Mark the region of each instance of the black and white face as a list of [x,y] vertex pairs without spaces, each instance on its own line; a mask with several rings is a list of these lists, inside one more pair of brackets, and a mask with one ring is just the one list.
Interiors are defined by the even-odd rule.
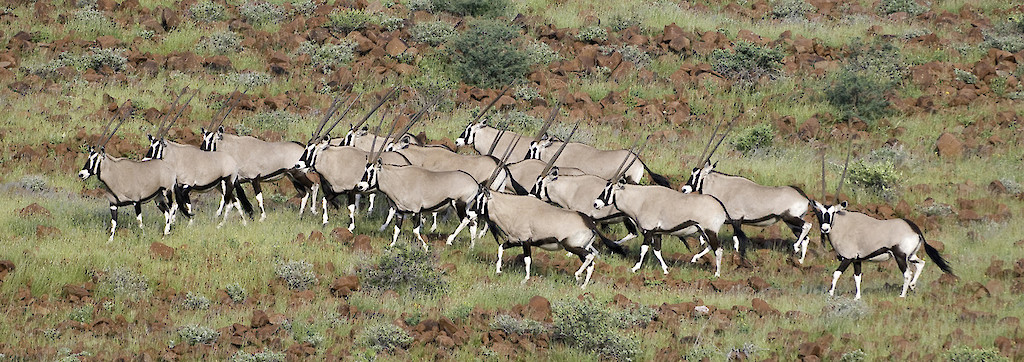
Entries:
[[378,176],[380,169],[380,163],[379,162],[375,163],[367,163],[364,173],[360,181],[358,182],[356,187],[357,191],[364,192],[378,187]]
[[101,148],[98,152],[94,147],[89,147],[89,156],[86,163],[83,168],[78,174],[81,179],[85,180],[94,175],[99,173],[99,169],[103,156],[104,151]]
[[159,159],[163,159],[166,146],[165,140],[162,138],[159,139],[155,138],[151,135],[149,135],[150,146],[146,154],[142,160]]
[[217,147],[218,141],[223,139],[223,127],[221,127],[215,132],[212,130],[207,130],[204,128],[201,129],[202,133],[202,141],[200,147],[201,150],[206,151],[216,151]]
[[479,216],[484,216],[488,215],[488,203],[492,197],[487,189],[482,187],[473,200],[471,205],[469,206],[469,210],[475,213]]
[[848,203],[845,200],[838,205],[823,205],[817,201],[813,201],[815,212],[820,224],[820,229],[823,234],[829,234],[832,229],[835,215],[842,211],[847,207]]
[[530,194],[536,197],[541,200],[550,201],[550,198],[547,189],[547,185],[551,182],[557,180],[557,175],[554,175],[549,172],[548,175],[543,176],[538,178],[536,182],[530,191]]
[[528,150],[526,155],[526,159],[541,159],[541,152],[553,143],[549,140],[542,140],[538,142],[531,142]]
[[594,208],[599,209],[614,204],[615,200],[615,191],[616,191],[622,188],[619,184],[613,182],[609,182],[598,197],[594,202]]
[[707,161],[703,167],[695,168],[692,170],[690,178],[687,181],[681,188],[681,193],[691,193],[693,192],[702,193],[703,189],[703,183],[707,175],[713,170],[717,163],[713,164]]
[[321,152],[329,146],[330,139],[328,135],[318,142],[313,142],[307,145],[299,159],[295,165],[294,168],[304,172],[307,172],[314,167],[316,160]]
[[474,144],[475,142],[475,137],[478,131],[486,125],[482,122],[475,124],[469,124],[465,129],[458,137],[455,141],[457,147]]

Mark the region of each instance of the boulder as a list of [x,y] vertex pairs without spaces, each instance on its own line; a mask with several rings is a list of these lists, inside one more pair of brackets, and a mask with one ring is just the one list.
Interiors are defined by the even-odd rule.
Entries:
[[358,291],[360,288],[360,284],[357,276],[354,275],[350,276],[346,276],[335,279],[330,288],[331,295],[341,298],[350,296],[354,291]]
[[963,143],[953,135],[947,132],[943,132],[938,139],[935,148],[940,158],[950,160],[959,159],[963,153]]
[[150,247],[150,253],[154,258],[158,259],[167,260],[171,260],[175,258],[175,249],[162,243],[158,242],[153,242]]

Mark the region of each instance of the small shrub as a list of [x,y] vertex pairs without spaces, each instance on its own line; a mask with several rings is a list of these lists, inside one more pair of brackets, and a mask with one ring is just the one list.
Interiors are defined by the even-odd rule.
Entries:
[[247,290],[238,283],[233,283],[225,286],[225,292],[233,302],[238,303],[244,302],[244,301],[248,296]]
[[541,98],[540,92],[537,88],[529,86],[523,86],[518,88],[513,92],[512,96],[516,99],[522,100],[527,102],[536,99]]
[[420,11],[420,10],[429,12],[434,10],[434,4],[433,0],[402,0],[403,4],[411,11]]
[[379,291],[392,290],[403,293],[422,294],[435,294],[444,290],[447,284],[441,271],[436,267],[436,263],[430,254],[416,247],[399,246],[389,250],[378,258],[373,266],[362,270],[360,281],[366,288]]
[[93,318],[94,306],[90,304],[88,305],[84,305],[71,311],[68,316],[68,319],[82,323],[91,323]]
[[773,18],[783,20],[805,19],[808,13],[818,10],[814,6],[804,0],[776,0],[771,2],[771,14]]
[[314,273],[312,264],[304,261],[297,261],[291,260],[287,262],[279,262],[275,268],[276,275],[285,282],[289,289],[299,291],[305,290],[317,283],[317,279]]
[[413,339],[404,329],[389,323],[379,323],[366,328],[360,338],[361,343],[378,351],[393,351],[397,349],[405,349],[412,343]]
[[62,334],[59,330],[53,328],[43,329],[43,334],[45,338],[51,341],[55,341],[60,338]]
[[843,70],[842,69],[825,91],[825,97],[827,101],[841,110],[845,119],[859,118],[869,123],[874,120],[890,113],[889,107],[890,103],[885,97],[890,88],[886,86],[885,82],[870,74]]
[[520,320],[506,314],[500,314],[494,317],[489,326],[492,330],[502,330],[509,334],[514,334],[518,335],[527,334],[538,334],[544,332],[545,328],[540,322],[528,319],[524,319]]
[[756,126],[748,127],[735,136],[731,142],[734,148],[746,155],[765,150],[771,147],[775,136],[775,131],[773,126],[767,122]]
[[[597,140],[597,136],[588,127],[580,127],[573,136],[571,142],[575,142],[587,144],[594,144]],[[548,132],[548,134],[563,140],[567,139],[572,131],[572,126],[567,123],[559,123],[551,126]]]
[[50,189],[47,178],[42,175],[24,175],[17,183],[18,187],[33,192],[42,192],[46,191]]
[[867,162],[860,160],[849,164],[848,175],[849,180],[852,184],[857,185],[881,195],[892,192],[898,182],[899,178],[897,173],[893,164],[889,162]]
[[313,329],[310,325],[301,322],[292,323],[291,333],[294,340],[299,343],[308,343],[314,347],[321,347],[326,340],[323,334]]
[[640,343],[636,340],[622,335],[618,328],[619,324],[614,312],[591,297],[580,300],[570,300],[565,302],[555,303],[553,310],[554,318],[554,337],[573,347],[596,352],[608,358],[619,360],[632,360],[641,355]]
[[458,15],[480,17],[495,17],[504,15],[511,5],[509,0],[433,0],[433,8],[436,9],[450,12]]
[[644,18],[642,18],[640,9],[633,8],[623,11],[617,11],[610,16],[606,23],[612,31],[621,31],[633,27],[642,27]]
[[130,269],[122,267],[106,269],[99,278],[98,289],[100,295],[111,295],[119,297],[124,297],[135,298],[141,296],[148,291],[148,279],[143,275],[135,272]]
[[955,213],[951,205],[945,204],[934,203],[927,206],[920,207],[919,209],[924,215],[929,216],[937,216],[942,217],[952,215]]
[[624,61],[627,61],[634,64],[636,68],[642,68],[646,67],[652,63],[652,59],[649,53],[638,46],[632,45],[624,45],[616,47],[603,49],[607,52],[612,50],[617,51],[622,55]]
[[714,70],[727,77],[749,85],[755,83],[763,77],[774,79],[779,76],[784,55],[781,49],[777,47],[769,47],[757,45],[746,41],[739,41],[732,52],[722,49],[717,49],[712,52],[712,65]]
[[830,298],[828,304],[823,308],[824,312],[824,317],[831,320],[856,320],[862,318],[871,314],[871,308],[863,301],[846,298]]
[[178,329],[178,335],[183,342],[187,342],[191,345],[204,344],[214,343],[220,336],[220,332],[208,327],[196,325],[186,325]]
[[190,291],[182,301],[182,308],[189,310],[202,310],[209,309],[211,302],[208,298],[200,294],[194,293]]
[[352,31],[363,29],[373,20],[371,15],[361,10],[353,9],[337,9],[328,14],[328,21],[325,25],[339,32],[346,34]]
[[580,29],[574,37],[579,41],[591,43],[598,43],[606,41],[608,37],[608,33],[606,29],[598,26],[588,26]]
[[246,120],[246,122],[259,129],[282,130],[286,130],[291,125],[303,121],[303,117],[298,114],[286,111],[276,110],[278,111],[262,112],[257,114]]
[[546,64],[563,59],[557,52],[545,43],[538,41],[531,41],[524,47],[524,51],[531,64]]
[[73,30],[87,39],[94,39],[97,37],[107,35],[116,35],[118,30],[117,24],[103,12],[92,7],[87,7],[74,11],[67,24],[69,30]]
[[211,1],[204,1],[195,4],[189,8],[189,17],[198,22],[208,23],[223,20],[227,18],[226,9],[224,5]]
[[740,360],[744,360],[753,359],[752,357],[763,349],[754,344],[750,343],[744,343],[742,346],[733,348],[726,354],[725,361]]
[[619,322],[619,328],[628,328],[635,326],[646,327],[657,315],[657,311],[646,305],[641,305],[634,309],[624,309],[616,314],[616,318]]
[[413,40],[433,46],[437,46],[445,42],[455,34],[454,26],[448,22],[442,21],[424,21],[415,24],[409,28],[409,33]]
[[1007,190],[1008,193],[1015,195],[1019,194],[1024,193],[1024,187],[1020,183],[1013,179],[1007,178],[1000,178],[999,180]]
[[257,27],[269,24],[276,24],[281,22],[285,18],[286,13],[283,7],[269,2],[248,2],[238,7],[239,15],[247,22]]
[[311,42],[303,42],[296,51],[296,54],[308,54],[310,57],[310,65],[315,68],[325,73],[332,71],[341,65],[351,62],[355,56],[355,48],[357,44],[353,41],[346,39],[337,44],[332,44],[326,43],[321,45]]
[[902,145],[894,145],[890,146],[885,146],[872,150],[867,158],[870,161],[876,163],[882,163],[886,162],[896,166],[901,166],[907,162],[910,156],[904,149]]
[[229,360],[231,362],[284,362],[286,358],[286,354],[282,352],[275,352],[271,350],[265,349],[263,351],[250,354],[242,350],[237,351]]
[[236,33],[231,31],[222,31],[213,33],[208,36],[202,38],[197,45],[197,50],[211,54],[223,55],[241,52],[243,49],[240,36]]
[[915,29],[910,29],[901,34],[900,38],[904,40],[908,40],[922,36],[928,35],[934,33],[930,30],[925,28],[913,28]]
[[966,346],[958,346],[947,351],[943,354],[943,358],[950,362],[992,362],[1009,361],[1009,359],[999,354],[999,351],[991,348],[976,349]]
[[844,353],[840,358],[840,362],[861,362],[867,360],[867,355],[862,349],[859,349]]
[[405,18],[391,16],[385,13],[378,13],[377,16],[377,23],[383,28],[388,31],[394,31],[403,28],[405,25]]
[[81,69],[91,69],[98,70],[106,66],[116,71],[123,70],[127,62],[127,58],[123,55],[124,49],[105,48],[92,47],[90,52],[78,58],[78,64]]
[[883,15],[887,15],[899,12],[904,12],[912,16],[916,16],[929,10],[929,6],[922,5],[916,0],[882,0],[877,9],[878,12]]
[[270,75],[264,72],[242,72],[238,73],[233,73],[224,75],[225,79],[227,83],[241,86],[244,88],[252,88],[269,84],[272,79]]
[[956,79],[967,84],[976,84],[979,80],[977,76],[970,72],[955,68],[954,71]]
[[468,29],[452,38],[449,50],[449,54],[453,68],[462,78],[465,83],[479,87],[492,88],[506,84],[525,75],[530,65],[525,53],[517,49],[512,43],[519,35],[518,30],[512,26],[496,20],[476,20],[469,24]]
[[901,82],[906,72],[907,64],[899,49],[891,42],[876,39],[870,43],[865,43],[859,39],[855,39],[849,46],[850,52],[842,69],[849,71],[864,73],[876,76],[881,83],[887,87],[894,87]]

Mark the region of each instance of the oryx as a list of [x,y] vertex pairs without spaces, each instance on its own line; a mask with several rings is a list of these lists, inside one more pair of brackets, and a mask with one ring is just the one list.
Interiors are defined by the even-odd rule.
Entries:
[[[532,190],[538,181],[544,174],[542,172],[546,169],[547,162],[534,159],[528,159],[515,162],[506,164],[506,166],[512,179],[525,189]],[[570,167],[556,167],[551,170],[557,170],[557,176],[572,176],[585,175],[585,173],[578,169]],[[511,183],[507,183],[503,191],[507,193],[514,193]]]
[[[176,182],[174,171],[167,162],[161,160],[135,161],[106,155],[104,146],[112,137],[127,116],[123,116],[118,124],[108,135],[107,131],[111,123],[106,125],[96,145],[90,146],[88,160],[78,175],[83,181],[94,175],[103,185],[110,206],[111,222],[111,232],[108,242],[112,242],[117,223],[117,209],[121,206],[133,205],[140,230],[143,226],[141,204],[154,199],[159,210],[164,214],[165,220],[164,235],[168,234],[173,220],[172,208],[167,204],[174,201],[173,192]],[[124,105],[118,109],[124,109]]]
[[[624,161],[599,195],[593,202],[596,209],[613,206],[635,222],[644,238],[639,260],[631,270],[635,272],[639,269],[649,248],[653,245],[655,255],[661,264],[664,274],[668,274],[668,268],[661,254],[661,236],[665,234],[681,237],[697,234],[702,243],[706,242],[715,253],[715,277],[720,276],[722,249],[717,235],[721,228],[729,217],[724,205],[714,196],[698,194],[684,194],[665,187],[634,185],[622,182],[623,170],[630,167],[622,168]],[[691,262],[695,262],[703,253],[694,256]],[[629,158],[636,159],[635,155],[630,151]]]
[[266,216],[263,193],[260,184],[262,182],[272,182],[287,176],[292,183],[301,199],[299,214],[301,216],[314,185],[313,181],[308,178],[305,173],[293,168],[296,162],[304,151],[304,147],[298,142],[268,142],[249,136],[241,136],[224,133],[224,128],[220,126],[227,114],[226,112],[219,122],[214,118],[208,128],[202,128],[202,142],[199,148],[204,151],[219,152],[230,155],[237,162],[239,169],[238,182],[248,182],[252,185],[261,213],[259,221],[265,220]]
[[[735,248],[741,252],[745,252],[748,239],[741,229],[742,225],[766,227],[782,221],[789,227],[796,237],[794,250],[801,253],[799,261],[802,265],[805,259],[811,223],[804,221],[803,217],[810,210],[810,200],[802,190],[795,186],[763,186],[741,176],[730,175],[714,171],[717,163],[711,163],[710,159],[728,133],[729,126],[726,132],[722,134],[718,144],[707,154],[708,147],[717,135],[713,134],[705,148],[698,165],[704,164],[699,167],[694,167],[689,178],[681,188],[682,193],[695,193],[713,195],[725,205],[731,219],[726,221],[733,226],[734,234],[733,239]],[[707,253],[707,248],[701,253]]]
[[222,194],[221,204],[217,214],[223,213],[223,218],[218,227],[226,221],[230,208],[234,206],[242,217],[243,224],[247,224],[246,214],[252,216],[252,209],[238,183],[238,165],[232,157],[226,154],[202,151],[198,147],[165,140],[166,133],[177,118],[177,116],[165,124],[161,123],[156,136],[149,135],[150,146],[143,160],[157,159],[168,161],[176,174],[178,208],[192,221],[193,216],[189,193],[193,190],[202,192],[211,190],[218,186]]
[[[628,157],[638,157],[629,150],[601,150],[582,143],[568,143],[563,154],[554,165],[560,167],[572,167],[577,168],[586,173],[610,180],[614,178],[617,171],[613,168],[619,161]],[[629,183],[638,184],[642,178],[645,171],[650,175],[653,182],[661,186],[671,187],[667,178],[650,170],[642,160],[638,162],[633,162],[629,168],[623,171],[621,176]],[[548,139],[531,142],[526,158],[532,159],[549,160],[555,151],[563,142]]]
[[[944,273],[954,274],[951,267],[938,251],[927,243],[919,227],[907,219],[892,219],[880,220],[862,213],[845,210],[848,205],[846,201],[840,203],[838,199],[846,171],[845,167],[836,192],[836,204],[828,205],[813,200],[816,216],[819,222],[823,240],[829,240],[841,265],[834,271],[829,295],[833,295],[840,275],[853,263],[856,288],[855,300],[861,298],[862,261],[876,262],[884,261],[892,257],[903,275],[904,281],[900,297],[905,297],[909,289],[915,289],[925,262],[915,254],[923,244],[926,253]],[[824,201],[824,153],[822,159],[822,177],[823,193],[822,197]],[[917,266],[915,271],[909,270],[908,263]]]

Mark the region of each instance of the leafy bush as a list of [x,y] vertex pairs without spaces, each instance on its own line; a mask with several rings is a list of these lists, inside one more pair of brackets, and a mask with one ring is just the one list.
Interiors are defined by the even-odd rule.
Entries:
[[571,300],[557,303],[553,306],[554,322],[554,334],[556,338],[562,340],[569,346],[599,353],[608,358],[619,360],[633,360],[641,355],[640,343],[636,339],[623,336],[618,327],[622,325],[616,316],[616,312],[609,309],[590,296],[581,300]]
[[189,15],[194,21],[207,23],[223,20],[227,18],[226,9],[224,5],[209,0],[201,2],[195,4],[189,8]]
[[211,303],[210,299],[198,293],[194,293],[190,291],[182,301],[182,308],[189,310],[198,310],[207,309],[210,307]]
[[360,338],[361,343],[379,351],[392,351],[398,349],[405,349],[412,343],[413,339],[404,329],[389,323],[379,323],[366,328]]
[[510,5],[510,0],[433,0],[433,8],[436,9],[450,12],[458,15],[480,17],[497,17],[505,14]]
[[641,27],[643,24],[642,12],[636,8],[629,8],[631,9],[614,12],[608,19],[606,23],[613,31],[621,31],[633,27]]
[[808,13],[816,11],[816,7],[812,5],[804,0],[776,0],[771,2],[772,11],[771,12],[773,18],[785,20],[804,19]]
[[518,335],[527,334],[537,334],[541,333],[546,329],[542,323],[528,319],[524,319],[520,320],[506,314],[500,314],[495,316],[489,325],[492,330],[502,330],[509,334],[514,334]]
[[539,89],[529,86],[522,86],[513,91],[512,96],[517,99],[525,101],[530,101],[541,97]]
[[373,19],[371,15],[361,10],[353,9],[337,9],[328,14],[328,21],[325,25],[335,30],[346,34],[352,31],[359,30],[365,28]]
[[624,309],[616,313],[616,319],[618,320],[620,328],[629,328],[633,326],[637,326],[646,327],[657,315],[657,311],[646,305],[641,305],[634,309]]
[[731,144],[739,151],[746,155],[759,151],[765,150],[771,147],[775,136],[775,131],[773,126],[767,122],[759,125],[746,128],[739,133],[731,140]]
[[259,129],[286,130],[291,124],[295,124],[303,121],[303,117],[298,114],[286,111],[276,110],[278,111],[262,112],[255,115],[246,120],[246,122]]
[[871,308],[863,301],[846,298],[830,298],[829,302],[823,309],[825,318],[838,321],[855,320],[862,318],[871,314]]
[[233,283],[225,286],[225,291],[231,300],[236,303],[240,303],[244,301],[248,296],[247,290],[238,283]]
[[301,44],[295,54],[308,54],[310,57],[310,65],[315,68],[325,73],[332,71],[341,65],[351,62],[355,56],[355,48],[357,44],[353,41],[345,39],[338,44],[333,44],[325,43],[321,45],[308,41]]
[[489,88],[501,86],[525,75],[530,64],[525,53],[517,49],[513,42],[519,35],[517,29],[512,26],[496,20],[477,20],[470,23],[467,30],[453,37],[450,43],[449,54],[453,68],[461,76],[463,81],[470,85]]
[[946,360],[952,362],[990,362],[1009,361],[1009,359],[999,354],[999,351],[991,348],[976,349],[966,346],[958,346],[947,351],[942,355]]
[[224,75],[226,82],[231,84],[235,84],[247,88],[252,88],[269,84],[272,79],[270,75],[264,72],[248,71],[250,72],[244,72],[232,73]]
[[1006,21],[1001,22],[997,24],[990,30],[983,32],[984,40],[981,44],[982,49],[995,48],[1014,53],[1024,49],[1024,15],[1019,14],[1015,14],[1008,17]]
[[415,24],[409,28],[409,32],[413,40],[433,46],[437,46],[445,42],[455,34],[454,26],[448,22],[442,21],[424,21]]
[[286,15],[284,8],[278,5],[268,2],[248,2],[238,7],[239,15],[247,22],[257,27],[269,24],[276,24],[282,21]]
[[870,43],[865,43],[856,38],[849,46],[850,52],[843,67],[844,70],[869,74],[877,77],[882,84],[888,87],[894,87],[902,81],[907,69],[906,62],[899,49],[892,42],[876,39]]
[[434,7],[434,3],[433,0],[403,0],[403,5],[411,11],[433,11]]
[[879,77],[868,73],[845,70],[841,70],[825,90],[825,99],[840,110],[845,119],[859,118],[870,124],[874,120],[890,113],[890,103],[886,98],[886,93],[892,89]]
[[265,348],[263,351],[251,354],[241,350],[237,351],[229,360],[231,362],[284,362],[286,358],[286,354],[282,352],[275,352]]
[[764,76],[774,79],[779,75],[784,55],[781,49],[777,47],[769,47],[757,45],[746,41],[739,41],[732,52],[722,49],[717,49],[712,52],[712,65],[714,70],[724,76],[749,84],[755,83]]
[[545,43],[538,41],[531,41],[524,47],[524,51],[531,64],[546,64],[563,59],[557,52]]
[[377,23],[383,28],[388,31],[394,31],[403,28],[405,24],[405,18],[391,16],[385,13],[378,13],[377,16]]
[[122,267],[106,269],[98,279],[99,282],[97,287],[99,295],[111,295],[119,297],[124,297],[135,298],[141,296],[148,291],[148,279],[143,275],[135,272],[130,269]]
[[843,354],[840,359],[840,362],[859,362],[867,360],[867,354],[860,349],[857,349]]
[[317,279],[314,273],[312,264],[302,261],[289,260],[288,262],[280,262],[276,265],[275,270],[277,276],[283,280],[290,289],[298,291],[305,290],[317,283]]
[[117,24],[103,12],[91,7],[86,7],[73,12],[67,23],[68,29],[77,32],[78,35],[90,40],[100,36],[109,35],[116,35],[118,31]]
[[220,337],[220,332],[208,327],[196,325],[186,325],[178,329],[178,334],[181,340],[190,344],[190,345],[207,344],[214,342]]
[[213,33],[208,36],[202,38],[197,45],[199,51],[211,54],[223,55],[237,53],[242,51],[241,38],[237,33],[230,31],[222,31]]
[[888,162],[895,166],[900,166],[907,162],[910,156],[904,149],[902,145],[895,145],[889,146],[887,145],[871,151],[867,158],[869,161],[877,163],[882,162]]
[[117,71],[123,70],[127,62],[127,58],[123,56],[125,49],[104,48],[92,47],[89,52],[78,58],[78,64],[81,69],[90,69],[99,70],[105,66]]
[[72,310],[68,315],[68,319],[82,323],[91,323],[93,318],[94,306],[90,304],[88,304]]
[[924,28],[913,28],[908,30],[907,30],[900,35],[899,38],[904,40],[908,40],[922,36],[928,35],[934,33],[930,29]]
[[929,10],[929,6],[922,5],[916,0],[882,0],[879,4],[877,11],[883,15],[887,15],[899,12],[904,12],[912,16],[916,16]]
[[392,290],[403,293],[422,294],[435,294],[444,290],[447,284],[441,271],[435,266],[436,262],[429,253],[416,247],[398,246],[389,250],[378,258],[374,266],[362,269],[360,281],[366,288],[379,291]]
[[608,37],[608,33],[606,29],[598,26],[588,26],[580,29],[574,37],[579,41],[591,43],[597,43],[606,41]]
[[979,80],[977,76],[970,72],[955,68],[954,67],[954,71],[956,79],[963,82],[967,84],[976,84]]
[[311,15],[317,8],[318,6],[317,2],[313,0],[295,0],[291,2],[293,10],[298,13],[307,16]]
[[295,341],[299,343],[308,343],[314,347],[321,347],[326,340],[326,337],[321,333],[314,329],[311,325],[301,322],[292,323],[291,330],[292,336]]
[[898,175],[893,164],[889,162],[878,162],[876,163],[860,160],[849,164],[848,177],[851,183],[862,187],[883,196],[893,191],[897,184],[899,179]]
[[42,175],[37,175],[33,174],[31,175],[26,175],[19,179],[17,183],[18,187],[29,191],[36,192],[43,192],[49,190],[50,188],[46,177]]
[[651,64],[652,60],[650,54],[639,46],[631,45],[621,45],[623,46],[601,47],[599,49],[602,53],[609,54],[614,51],[619,52],[622,56],[624,61],[627,61],[634,64],[638,68],[643,68]]

